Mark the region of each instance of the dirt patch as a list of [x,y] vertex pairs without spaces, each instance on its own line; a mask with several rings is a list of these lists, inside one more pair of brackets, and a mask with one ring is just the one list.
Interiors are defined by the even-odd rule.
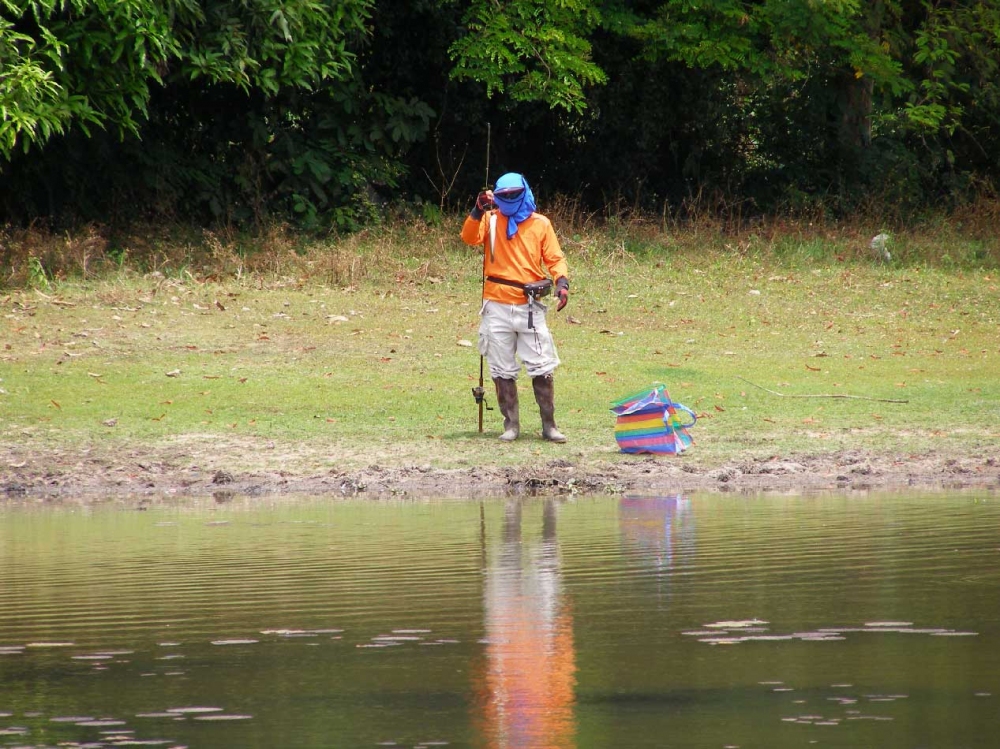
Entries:
[[279,470],[268,470],[241,451],[193,450],[191,444],[145,452],[70,453],[56,450],[11,451],[0,471],[0,501],[89,501],[151,497],[214,497],[221,501],[237,497],[300,495],[340,497],[432,497],[469,498],[511,495],[610,495],[633,494],[663,495],[711,492],[812,494],[907,490],[1000,489],[1000,459],[984,454],[954,457],[927,455],[886,455],[855,451],[818,455],[770,456],[713,466],[696,465],[686,457],[636,457],[613,461],[579,461],[559,459],[523,467],[480,466],[446,469],[427,466],[370,464],[362,468],[311,470],[304,464],[290,461]]

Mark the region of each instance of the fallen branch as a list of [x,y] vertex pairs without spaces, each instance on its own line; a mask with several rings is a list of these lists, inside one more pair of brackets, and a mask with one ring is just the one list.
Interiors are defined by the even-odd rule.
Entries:
[[77,303],[64,301],[53,296],[44,293],[37,289],[35,289],[35,293],[40,296],[53,305],[65,307],[75,307]]
[[880,398],[845,394],[784,394],[767,388],[752,382],[740,376],[736,378],[778,397],[797,398],[832,398],[855,399],[891,403],[897,403],[904,404],[909,400]]

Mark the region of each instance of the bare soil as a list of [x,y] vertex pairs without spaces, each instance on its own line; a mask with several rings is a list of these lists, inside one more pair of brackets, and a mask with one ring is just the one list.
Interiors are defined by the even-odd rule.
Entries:
[[[810,494],[913,490],[1000,489],[1000,458],[986,453],[964,456],[874,454],[856,451],[817,455],[771,456],[712,466],[701,465],[688,454],[680,456],[616,456],[616,460],[588,461],[561,458],[523,467],[484,465],[447,469],[385,461],[349,469],[311,469],[301,457],[273,451],[264,457],[250,446],[187,443],[143,451],[9,449],[0,469],[0,501],[101,501],[119,499],[165,497],[275,497],[297,495],[351,497],[475,498],[511,495],[611,495],[630,494],[659,495],[713,492]],[[338,463],[327,455],[327,465]]]

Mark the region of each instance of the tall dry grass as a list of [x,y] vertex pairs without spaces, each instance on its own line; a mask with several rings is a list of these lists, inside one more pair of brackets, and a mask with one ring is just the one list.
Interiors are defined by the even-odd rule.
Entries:
[[[457,234],[464,216],[451,216],[435,226],[416,219],[375,227],[347,236],[319,237],[304,235],[285,224],[276,224],[254,234],[224,228],[206,229],[180,225],[139,225],[124,231],[90,223],[65,232],[38,227],[0,227],[0,288],[46,287],[66,280],[85,280],[121,274],[216,280],[253,278],[264,282],[312,281],[350,287],[367,280],[382,283],[419,283],[445,276],[468,255]],[[681,254],[774,258],[790,262],[847,262],[872,259],[871,237],[888,232],[892,262],[958,269],[1000,267],[1000,196],[986,195],[948,214],[930,215],[906,227],[882,219],[874,208],[844,222],[819,215],[751,216],[746,207],[699,194],[685,204],[649,213],[618,199],[599,211],[585,209],[577,198],[557,197],[543,211],[553,220],[564,246],[579,260],[620,267],[639,259]]]

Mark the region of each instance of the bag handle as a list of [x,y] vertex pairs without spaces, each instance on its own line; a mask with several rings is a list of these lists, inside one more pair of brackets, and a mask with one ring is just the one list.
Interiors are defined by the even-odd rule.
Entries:
[[670,417],[669,406],[664,411],[664,421],[669,426],[674,426],[678,428],[686,428],[693,427],[697,421],[697,416],[691,409],[679,403],[671,402],[670,405],[679,410],[687,414],[691,419],[689,423],[670,425]]

